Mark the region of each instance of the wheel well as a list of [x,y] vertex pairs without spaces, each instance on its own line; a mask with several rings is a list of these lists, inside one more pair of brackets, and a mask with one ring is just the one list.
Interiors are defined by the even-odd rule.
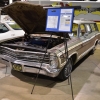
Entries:
[[73,54],[70,58],[72,59],[73,66],[74,65],[77,59],[77,54]]

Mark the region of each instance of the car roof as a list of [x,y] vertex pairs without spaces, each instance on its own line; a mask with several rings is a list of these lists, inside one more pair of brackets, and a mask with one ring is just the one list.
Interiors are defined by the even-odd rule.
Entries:
[[96,23],[94,21],[84,20],[74,20],[73,22],[77,24],[88,23]]

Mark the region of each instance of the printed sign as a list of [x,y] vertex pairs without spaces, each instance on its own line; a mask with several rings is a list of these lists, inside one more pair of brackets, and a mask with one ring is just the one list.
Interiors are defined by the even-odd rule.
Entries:
[[72,8],[49,8],[47,14],[46,30],[47,31],[63,32],[71,32],[72,30],[72,26],[74,14],[74,9]]

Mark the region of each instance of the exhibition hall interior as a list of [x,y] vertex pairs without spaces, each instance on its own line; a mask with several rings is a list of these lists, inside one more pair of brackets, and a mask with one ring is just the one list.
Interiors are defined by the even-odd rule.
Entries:
[[100,100],[100,0],[0,0],[0,100]]

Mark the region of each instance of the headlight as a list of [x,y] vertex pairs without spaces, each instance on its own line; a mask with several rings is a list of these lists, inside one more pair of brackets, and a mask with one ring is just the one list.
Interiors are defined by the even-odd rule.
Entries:
[[53,67],[53,69],[58,67],[58,59],[56,55],[52,55],[54,56],[50,56],[50,65],[52,69]]

